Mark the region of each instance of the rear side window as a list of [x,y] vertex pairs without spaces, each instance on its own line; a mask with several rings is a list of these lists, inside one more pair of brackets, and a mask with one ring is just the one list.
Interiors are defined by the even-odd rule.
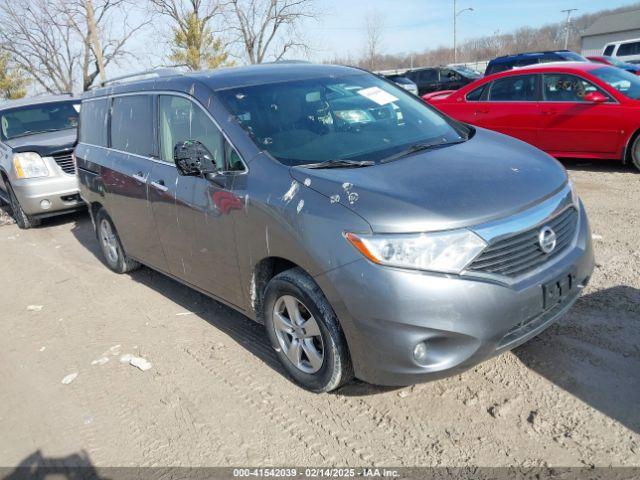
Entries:
[[153,130],[153,120],[152,97],[148,95],[134,95],[130,96],[117,97],[113,98],[111,117],[111,147],[125,152],[145,156],[150,156],[154,153]]
[[429,70],[424,70],[419,72],[419,81],[424,83],[437,82],[438,80],[438,71],[434,69],[427,69]]
[[108,107],[108,99],[104,98],[103,99],[84,101],[80,113],[80,142],[103,147],[107,147],[107,129]]
[[537,101],[536,90],[536,75],[520,75],[518,76],[512,76],[499,79],[492,82],[489,94],[490,101]]
[[611,56],[613,53],[615,46],[616,45],[608,45],[605,49],[603,55],[606,56]]
[[480,101],[486,85],[484,85],[478,88],[477,88],[470,92],[466,95],[466,100],[469,101]]
[[509,70],[513,67],[512,63],[496,63],[492,64],[490,63],[487,68],[485,72],[485,76],[487,76],[491,74],[497,73]]
[[625,43],[620,45],[618,49],[617,56],[621,56],[640,55],[640,42],[633,42],[631,43]]

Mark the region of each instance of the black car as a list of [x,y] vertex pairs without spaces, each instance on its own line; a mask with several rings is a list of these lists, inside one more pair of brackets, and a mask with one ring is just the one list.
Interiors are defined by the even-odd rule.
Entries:
[[559,50],[557,51],[528,52],[509,55],[498,57],[490,61],[485,71],[485,75],[488,75],[505,71],[518,67],[522,67],[540,63],[569,61],[588,62],[586,58],[574,52],[567,50]]
[[418,94],[421,96],[427,93],[444,90],[456,90],[482,77],[480,73],[467,67],[461,66],[448,66],[444,67],[432,67],[415,69],[407,71],[403,76],[414,82],[418,87]]

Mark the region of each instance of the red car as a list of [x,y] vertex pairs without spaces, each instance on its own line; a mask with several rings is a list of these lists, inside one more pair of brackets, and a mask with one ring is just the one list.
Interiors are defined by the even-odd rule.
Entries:
[[543,64],[511,70],[486,77],[455,91],[435,92],[421,97],[427,102],[454,118],[466,123],[493,130],[521,139],[556,157],[614,159],[630,162],[640,170],[640,77],[615,67],[594,63],[561,62],[552,64]]

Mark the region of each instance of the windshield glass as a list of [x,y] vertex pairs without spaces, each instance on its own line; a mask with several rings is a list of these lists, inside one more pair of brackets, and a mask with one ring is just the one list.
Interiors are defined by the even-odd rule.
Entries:
[[341,159],[378,161],[418,143],[448,143],[463,140],[467,132],[459,131],[442,116],[405,91],[371,74],[357,74],[340,77],[331,77],[243,87],[219,91],[222,101],[260,148],[267,151],[282,163],[291,166],[315,163]]
[[603,67],[590,71],[590,73],[631,99],[640,99],[640,77],[621,69],[613,67]]
[[584,57],[574,52],[558,52],[558,55],[565,59],[565,60],[572,61],[584,62],[588,62],[588,60]]
[[0,126],[3,138],[8,139],[39,133],[74,128],[78,126],[78,113],[80,109],[80,103],[67,101],[20,107],[2,112],[0,112]]
[[611,65],[621,68],[627,68],[633,66],[633,65],[626,62],[621,61],[613,57],[608,56],[602,57],[607,60]]
[[469,78],[478,78],[483,77],[481,73],[469,67],[465,66],[455,66],[450,68],[455,71],[456,71]]

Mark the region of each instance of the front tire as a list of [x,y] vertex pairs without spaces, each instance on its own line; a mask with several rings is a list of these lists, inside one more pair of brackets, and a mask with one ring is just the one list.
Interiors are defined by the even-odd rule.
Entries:
[[631,163],[636,169],[640,171],[640,134],[638,134],[635,139],[632,145],[631,152]]
[[104,258],[105,262],[110,269],[117,273],[126,273],[135,270],[141,266],[138,262],[128,257],[125,252],[112,221],[104,208],[100,208],[96,215],[96,233]]
[[39,226],[41,222],[40,219],[27,215],[22,208],[12,187],[9,183],[6,183],[9,199],[9,203],[12,213],[13,218],[20,229],[28,229]]
[[293,268],[277,275],[268,283],[265,294],[264,311],[265,325],[270,342],[286,371],[293,380],[305,389],[318,393],[331,391],[353,379],[353,371],[346,341],[333,309],[315,282],[301,268]]

